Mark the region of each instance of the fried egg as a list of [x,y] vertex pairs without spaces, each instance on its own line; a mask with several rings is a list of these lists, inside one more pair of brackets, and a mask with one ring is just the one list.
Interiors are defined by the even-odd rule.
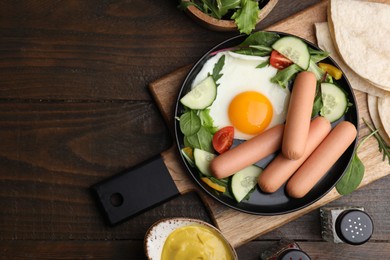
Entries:
[[225,51],[217,54],[207,61],[197,75],[192,83],[193,88],[210,74],[212,74],[214,66],[222,55],[225,55],[225,61],[222,71],[221,69],[222,76],[217,82],[217,95],[212,105],[208,108],[215,127],[220,128],[227,126],[234,126],[234,139],[247,140],[260,133],[278,124],[284,123],[286,117],[290,91],[281,87],[276,84],[270,82],[271,78],[277,73],[277,69],[270,66],[266,66],[262,68],[255,68],[261,63],[267,60],[268,57],[251,56]]

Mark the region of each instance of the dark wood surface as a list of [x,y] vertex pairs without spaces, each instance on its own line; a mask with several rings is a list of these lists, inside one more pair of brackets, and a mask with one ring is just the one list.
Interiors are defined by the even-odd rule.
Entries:
[[[28,1],[0,1],[0,208],[0,259],[145,259],[143,248],[143,237],[149,226],[161,218],[182,216],[202,219],[211,222],[211,218],[198,196],[192,193],[178,197],[114,227],[106,225],[89,190],[90,186],[151,157],[171,146],[172,138],[147,88],[148,84],[168,73],[194,62],[211,47],[237,33],[216,33],[200,27],[176,7],[177,0],[163,1],[142,0],[126,1],[93,0],[77,1],[32,0]],[[359,247],[324,242],[320,236],[319,212],[315,211],[238,248],[239,259],[257,259],[262,251],[282,237],[293,239],[315,259],[386,259],[390,254],[390,223],[389,194],[390,178],[386,177],[334,202],[330,205],[356,205],[365,207],[374,219],[375,231],[371,241]],[[279,0],[278,5],[256,29],[262,29],[318,2],[314,0],[297,1]]]

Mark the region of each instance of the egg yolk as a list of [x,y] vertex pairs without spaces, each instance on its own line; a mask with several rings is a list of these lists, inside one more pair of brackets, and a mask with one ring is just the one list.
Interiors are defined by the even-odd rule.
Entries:
[[271,103],[267,97],[260,93],[253,91],[248,91],[239,94],[233,98],[229,106],[228,111],[229,118],[233,126],[238,130],[246,134],[255,135],[260,133],[267,128],[271,121],[273,114],[273,108]]

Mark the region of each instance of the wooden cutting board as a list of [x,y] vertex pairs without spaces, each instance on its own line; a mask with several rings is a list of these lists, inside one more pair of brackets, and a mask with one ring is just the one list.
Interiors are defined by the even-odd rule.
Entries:
[[[218,202],[201,190],[193,180],[182,164],[179,154],[175,146],[161,154],[166,165],[180,193],[182,194],[196,190],[209,210],[215,224],[222,232],[233,246],[237,247],[287,223],[303,215],[340,197],[335,188],[320,200],[313,204],[305,208],[295,212],[283,215],[273,216],[260,216],[243,213],[232,209]],[[173,129],[174,112],[174,108],[178,93],[185,76],[190,70],[191,66],[187,66],[169,74],[162,78],[150,84],[149,88],[157,104],[170,128]],[[314,27],[314,23],[326,21],[328,1],[324,1],[311,7],[266,29],[271,30],[290,33],[306,39],[311,42],[316,43]],[[378,151],[378,147],[374,138],[370,138],[360,150],[359,155],[366,168],[365,175],[360,187],[361,187],[389,174],[390,168],[386,163],[381,161],[381,155]],[[360,118],[370,119],[368,112],[366,101],[366,94],[355,90],[355,93],[358,105]],[[368,131],[364,124],[360,121],[360,130],[359,137],[366,135]]]

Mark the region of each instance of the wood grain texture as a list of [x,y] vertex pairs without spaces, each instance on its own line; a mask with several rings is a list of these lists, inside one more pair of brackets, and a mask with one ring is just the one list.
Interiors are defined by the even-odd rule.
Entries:
[[[89,191],[90,185],[113,175],[165,150],[171,144],[172,134],[164,125],[159,109],[155,107],[148,85],[167,74],[194,62],[213,46],[237,33],[216,33],[197,25],[184,13],[177,9],[177,0],[164,1],[144,0],[72,0],[64,1],[42,0],[0,1],[0,142],[0,259],[145,259],[143,251],[143,238],[146,231],[155,221],[169,217],[190,217],[212,222],[212,217],[197,192],[189,192],[137,216],[115,227],[107,227]],[[390,230],[388,201],[390,178],[386,177],[330,204],[332,205],[357,204],[365,207],[375,219],[376,228],[372,242],[363,247],[340,247],[345,255],[357,256],[356,259],[381,259],[389,244]],[[318,210],[307,214],[240,247],[239,251],[240,259],[257,259],[258,253],[268,245],[284,236],[313,244],[306,249],[320,259],[328,258],[320,238],[318,223]],[[305,0],[299,1],[279,0],[275,8],[256,28],[264,29],[311,6],[321,0]],[[342,259],[330,243],[326,249]],[[165,95],[177,95],[172,92]],[[192,188],[184,186],[187,191]]]
[[[263,216],[251,215],[234,210],[218,203],[210,197],[203,197],[217,226],[231,243],[236,247],[285,224],[307,213],[340,197],[337,191],[334,188],[331,192],[315,203],[301,210],[292,213],[276,216]],[[293,33],[310,41],[315,42],[314,23],[326,21],[327,1],[324,1],[271,27],[271,30]],[[381,160],[381,155],[378,150],[376,141],[372,139],[366,143],[359,155],[366,168],[365,176],[360,186],[361,187],[389,174],[390,168],[387,164]],[[177,73],[173,72],[170,76],[166,76],[161,82],[157,81],[150,85],[151,92],[156,92],[154,96],[162,111],[170,113],[170,119],[174,114],[171,106],[177,100],[160,92],[162,88],[165,93],[167,87],[176,89],[177,94],[183,80],[184,68]],[[196,189],[187,181],[186,172],[181,170],[176,160],[168,159],[164,161],[173,174],[176,184],[181,192]],[[358,91],[355,91],[360,117],[368,119],[369,117],[366,101],[366,94]],[[360,130],[359,139],[367,134],[367,127],[360,121]],[[168,82],[170,85],[163,85]]]

